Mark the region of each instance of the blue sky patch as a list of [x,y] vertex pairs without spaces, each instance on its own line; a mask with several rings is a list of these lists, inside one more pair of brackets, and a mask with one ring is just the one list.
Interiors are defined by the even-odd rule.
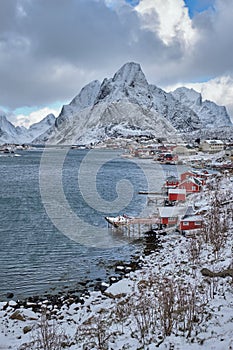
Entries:
[[[213,6],[216,0],[184,0],[185,4],[188,8],[190,18],[191,18],[196,14],[194,13],[199,13],[211,8],[213,9]],[[124,1],[132,6],[137,6],[140,2],[140,0],[126,0]],[[157,0],[153,0],[155,1]]]
[[199,13],[204,11],[210,8],[212,8],[212,10],[215,3],[215,0],[184,0],[185,3],[188,8],[190,18],[191,18],[196,14],[194,13]]
[[137,6],[140,2],[140,0],[125,0],[126,2],[127,3],[133,6]]

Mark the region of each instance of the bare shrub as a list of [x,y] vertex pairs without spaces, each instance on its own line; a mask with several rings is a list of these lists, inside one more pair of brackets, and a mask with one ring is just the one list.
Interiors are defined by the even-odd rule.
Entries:
[[129,297],[126,298],[121,300],[117,302],[112,312],[112,317],[116,325],[120,324],[121,326],[121,332],[123,335],[124,331],[124,326],[133,311],[132,310],[133,306],[131,302]]
[[173,282],[169,279],[165,278],[159,285],[158,292],[158,300],[159,306],[160,322],[165,336],[167,336],[171,335],[174,323],[174,317],[175,295],[175,290]]
[[136,299],[137,300],[133,299],[134,307],[132,316],[135,322],[136,328],[134,331],[134,336],[138,339],[140,344],[144,347],[150,343],[152,336],[155,332],[157,323],[157,314],[158,312],[156,302],[153,296],[145,294],[138,294]]
[[60,330],[55,321],[49,321],[50,316],[45,310],[41,316],[40,323],[38,328],[32,335],[32,341],[28,344],[23,344],[18,350],[62,350],[68,343],[68,338],[63,330]]
[[87,350],[95,348],[99,350],[107,350],[109,341],[114,338],[114,333],[110,329],[112,321],[109,314],[107,310],[102,309],[98,313],[87,320],[82,324],[78,328],[76,333],[75,338],[77,342],[83,344],[83,349]]
[[217,259],[220,251],[224,246],[226,242],[227,237],[228,223],[228,217],[227,210],[222,203],[226,200],[226,194],[220,191],[220,182],[219,180],[215,182],[215,187],[213,184],[213,189],[209,195],[211,198],[210,207],[205,217],[205,222],[203,226],[202,233],[203,238],[206,243],[210,243],[212,246],[215,259]]
[[195,236],[190,239],[188,246],[188,253],[191,261],[194,265],[198,263],[199,262],[202,245],[202,240],[200,236]]

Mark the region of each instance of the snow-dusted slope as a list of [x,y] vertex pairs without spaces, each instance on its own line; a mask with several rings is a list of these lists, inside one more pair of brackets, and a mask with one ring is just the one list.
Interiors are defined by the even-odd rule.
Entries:
[[131,103],[127,101],[121,100],[122,101],[107,103],[99,103],[92,107],[87,108],[81,111],[67,122],[65,128],[59,132],[54,132],[54,127],[49,130],[50,134],[49,143],[53,144],[57,143],[66,144],[89,144],[104,140],[109,137],[128,137],[144,135],[145,136],[151,136],[156,135],[161,137],[164,136],[174,135],[176,131],[165,119],[161,117],[155,111],[146,109],[139,105]]
[[49,115],[39,122],[32,125],[31,125],[29,129],[27,129],[24,127],[18,127],[20,126],[15,127],[12,123],[8,121],[7,117],[5,115],[1,116],[0,117],[0,144],[9,143],[16,143],[21,144],[26,143],[30,143],[37,137],[48,130],[55,122],[55,117],[53,114],[49,114]]
[[7,117],[4,115],[0,115],[0,144],[9,143],[14,143],[12,142],[18,143],[20,139],[22,132],[25,132],[19,127],[15,127],[12,123],[8,121]]
[[167,93],[163,90],[159,88],[154,85],[150,85],[150,90],[153,97],[153,107],[160,115],[169,120],[174,127],[178,130],[184,132],[188,132],[193,131],[199,129],[201,125],[199,117],[194,110],[193,110],[173,97],[173,94]]
[[186,87],[181,87],[172,92],[172,94],[178,101],[182,103],[182,105],[191,109],[199,116],[201,122],[202,128],[217,128],[227,126],[231,126],[232,124],[229,116],[224,106],[219,106],[215,103],[207,100],[203,101],[201,94],[192,89],[184,88]]
[[29,128],[30,129],[26,129],[26,133],[27,137],[30,141],[27,142],[30,142],[46,131],[52,126],[55,124],[55,120],[56,120],[55,116],[53,114],[49,114],[39,122],[37,123],[32,124]]
[[100,87],[100,82],[97,80],[95,80],[90,83],[84,87],[82,89],[78,95],[73,99],[69,105],[64,105],[62,108],[61,112],[55,122],[55,125],[58,129],[61,124],[63,129],[64,125],[69,119],[71,117],[76,114],[80,111],[85,109],[93,105],[99,91]]

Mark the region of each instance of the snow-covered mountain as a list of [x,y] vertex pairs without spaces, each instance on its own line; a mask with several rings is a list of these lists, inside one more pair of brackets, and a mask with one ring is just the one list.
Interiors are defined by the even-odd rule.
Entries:
[[0,144],[9,143],[23,144],[24,143],[30,143],[36,138],[40,135],[47,131],[55,122],[55,117],[53,114],[49,114],[43,119],[39,122],[31,125],[28,129],[24,127],[18,127],[20,126],[15,127],[7,118],[5,115],[0,115]]
[[6,143],[18,142],[19,139],[22,132],[21,128],[19,127],[15,127],[12,123],[8,121],[7,117],[4,115],[0,115],[0,142],[1,144]]
[[188,89],[183,87],[169,93],[154,85],[149,84],[139,64],[131,62],[124,65],[109,79],[105,78],[102,83],[96,80],[83,87],[79,94],[68,104],[63,107],[57,119],[52,115],[47,116],[42,122],[33,125],[28,129],[15,127],[3,118],[0,127],[0,142],[27,142],[42,143],[47,142],[51,144],[86,144],[99,142],[111,137],[131,137],[142,136],[157,137],[166,136],[173,139],[179,134],[186,134],[205,129],[214,130],[221,127],[233,126],[225,108],[210,101],[202,101],[202,96],[192,89]]
[[201,122],[202,128],[217,128],[227,126],[231,126],[232,124],[229,116],[225,107],[224,106],[220,106],[213,102],[207,100],[203,101],[201,94],[197,92],[193,89],[189,89],[185,87],[181,87],[172,92],[173,97],[180,102],[185,106],[191,109],[198,115]]
[[104,79],[102,83],[96,80],[85,86],[77,96],[73,99],[69,105],[63,106],[62,110],[55,123],[49,130],[34,141],[38,143],[47,142],[53,144],[61,143],[74,144],[86,144],[103,140],[109,137],[131,137],[140,135],[155,136],[174,136],[177,132],[182,133],[192,132],[207,127],[215,128],[232,124],[225,108],[218,106],[214,103],[209,101],[202,101],[201,95],[194,91],[184,88],[178,89],[172,93],[168,93],[154,85],[149,84],[139,64],[131,62],[122,66],[111,79]]

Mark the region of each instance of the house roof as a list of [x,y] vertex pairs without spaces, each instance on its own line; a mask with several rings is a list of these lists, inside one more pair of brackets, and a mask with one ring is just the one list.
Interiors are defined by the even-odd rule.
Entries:
[[207,176],[212,175],[208,173],[208,170],[207,173],[203,171],[206,171],[204,170],[202,171],[194,170],[193,169],[192,173],[198,176]]
[[171,194],[186,194],[186,189],[172,188],[168,190],[168,193]]
[[186,206],[186,210],[184,215],[183,218],[193,216],[194,214],[194,210],[192,206],[190,204],[187,208]]
[[199,221],[203,221],[203,217],[199,215],[195,215],[191,216],[186,217],[188,216],[186,216],[180,220],[183,222],[189,221],[190,222]]
[[160,207],[158,208],[159,214],[159,216],[162,218],[175,217],[184,215],[187,209],[186,207]]
[[182,181],[179,185],[181,185],[189,181],[190,181],[195,184],[199,186],[203,185],[202,184],[201,182],[198,178],[192,177],[188,178],[187,178]]
[[211,140],[205,140],[204,142],[208,143],[209,144],[218,144],[221,145],[219,144],[223,145],[225,143],[221,140],[213,140],[209,139]]
[[194,171],[192,170],[188,170],[184,172],[180,175],[189,174],[194,174]]
[[172,175],[170,177],[169,175],[166,179],[166,181],[178,181],[180,180],[176,177]]

